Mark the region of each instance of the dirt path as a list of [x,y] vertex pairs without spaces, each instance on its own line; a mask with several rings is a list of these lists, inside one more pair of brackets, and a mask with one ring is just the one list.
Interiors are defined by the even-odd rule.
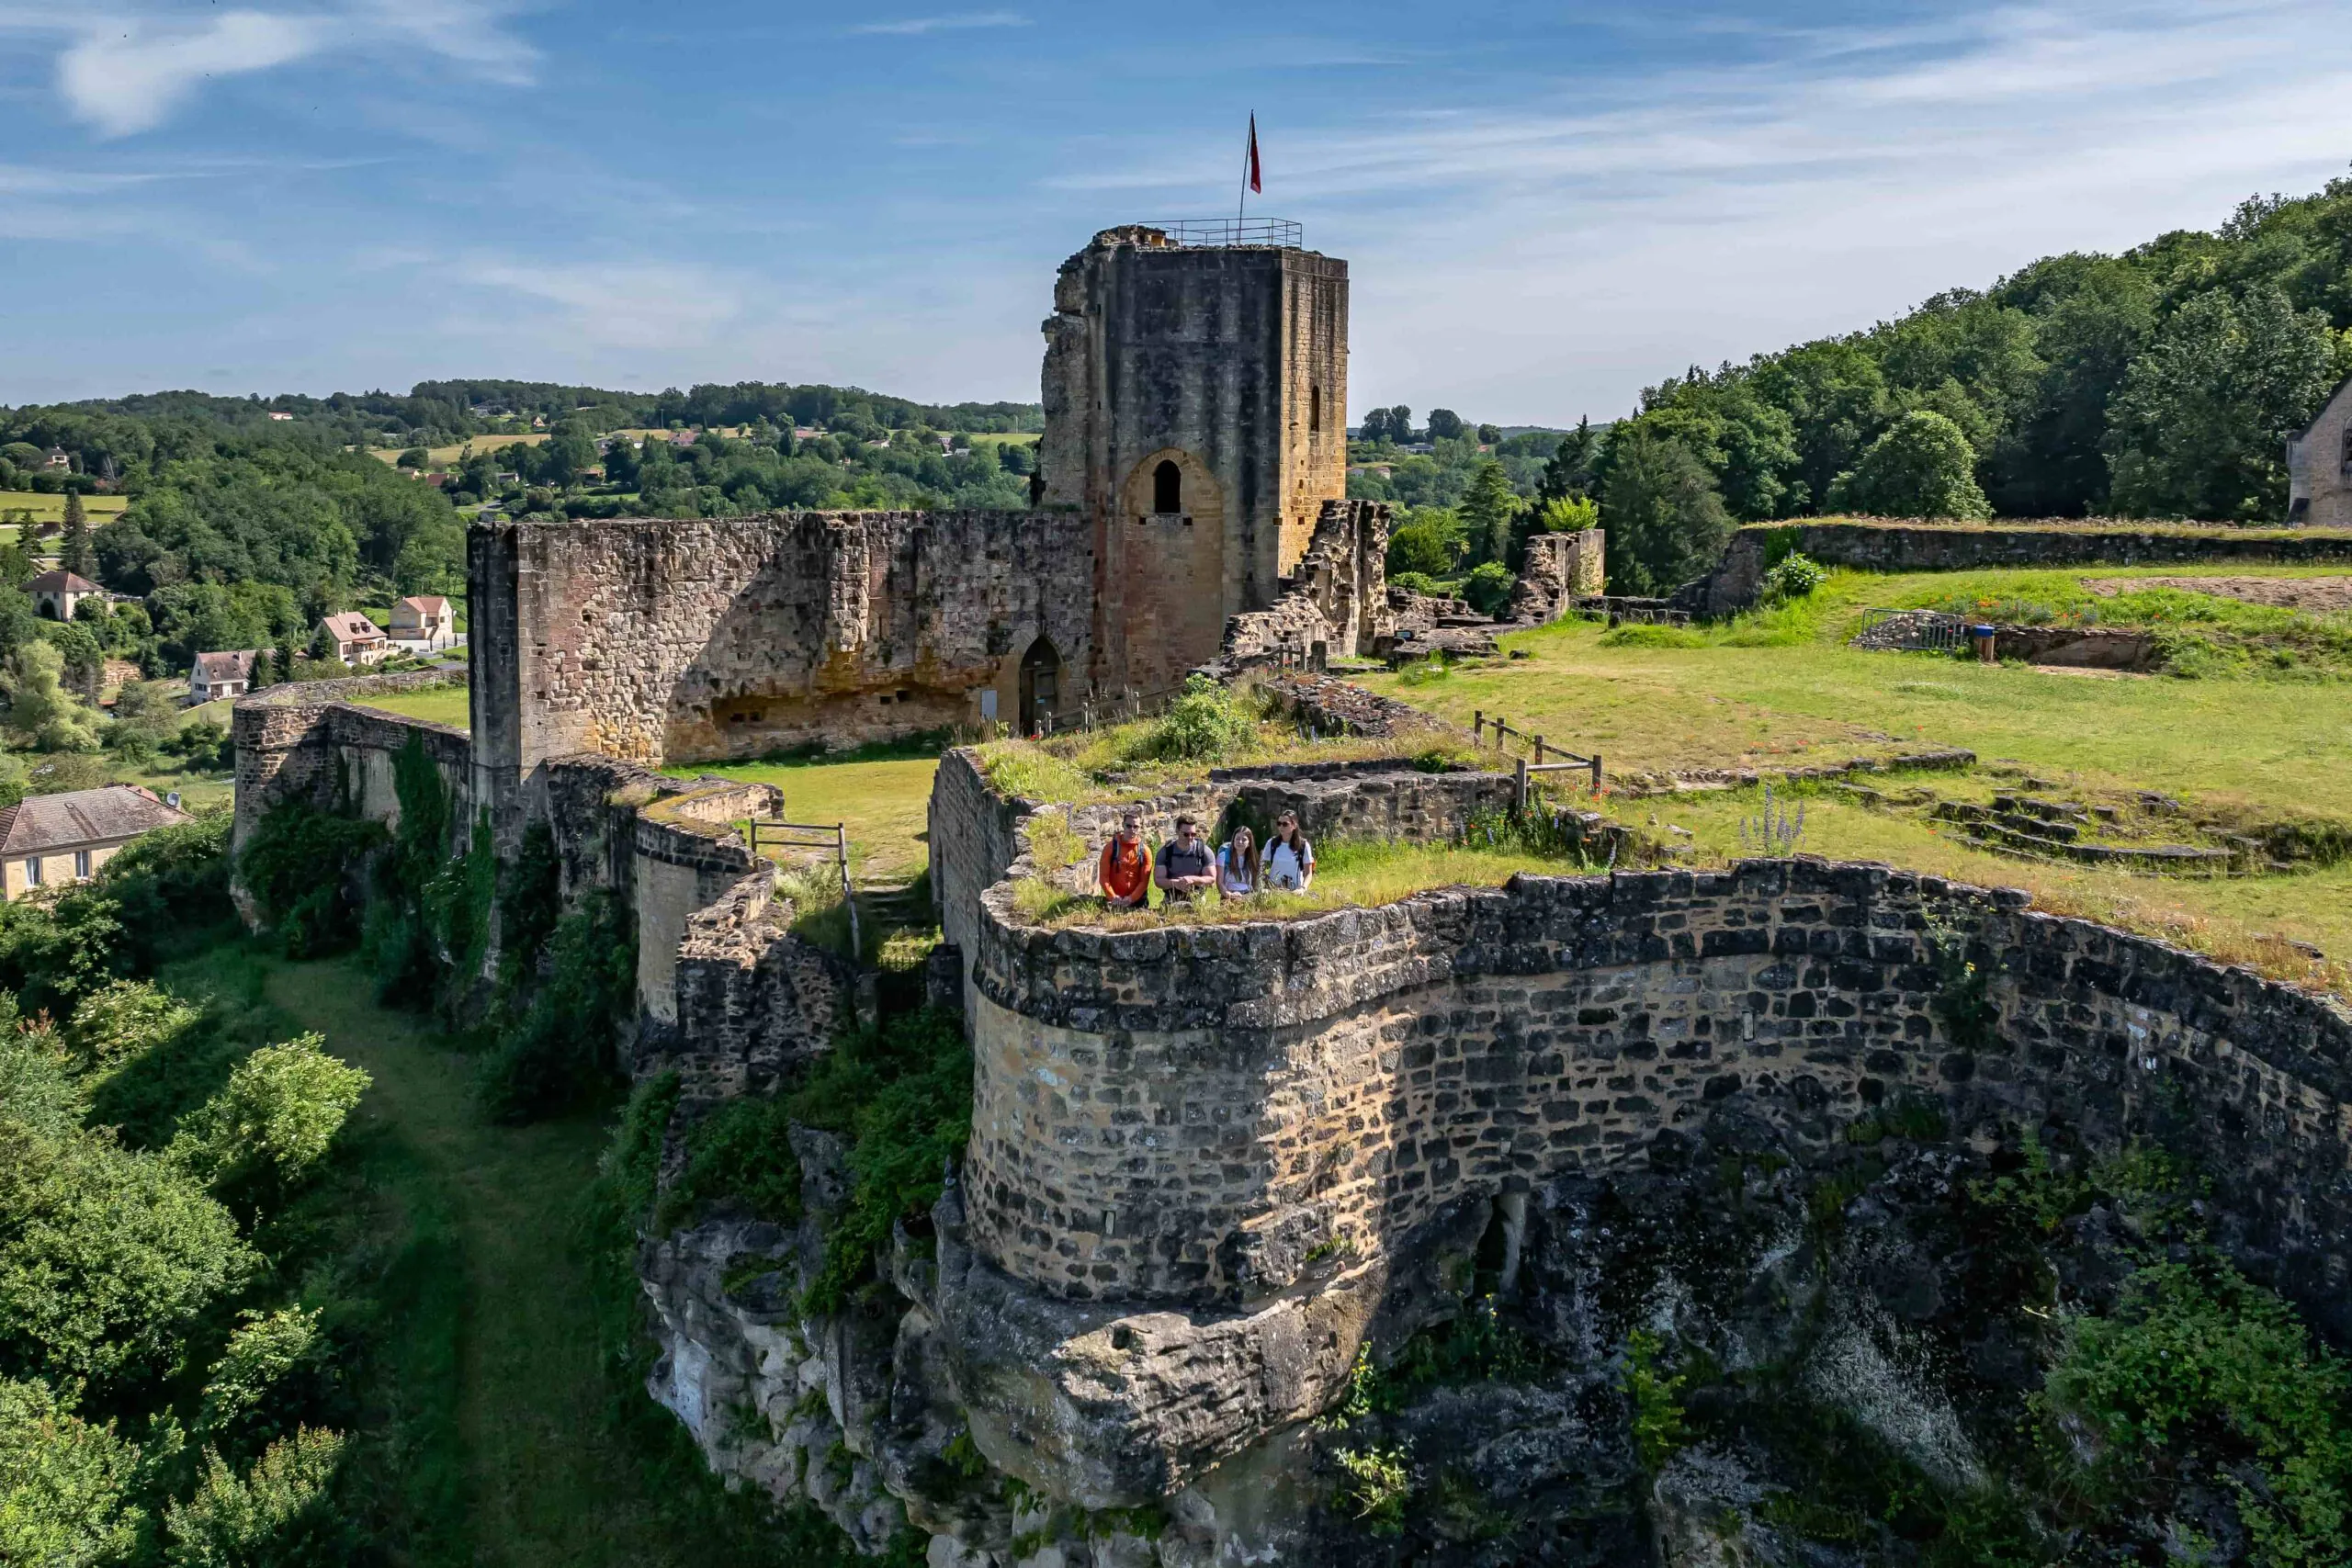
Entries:
[[665,1523],[659,1499],[646,1497],[645,1472],[609,1433],[586,1280],[570,1242],[582,1192],[593,1177],[604,1134],[585,1120],[507,1129],[486,1125],[469,1099],[473,1060],[441,1044],[415,1018],[374,1006],[372,980],[349,960],[271,967],[267,998],[303,1026],[325,1033],[330,1051],[366,1068],[375,1079],[356,1115],[382,1119],[414,1155],[454,1224],[464,1281],[457,1332],[460,1395],[457,1422],[476,1565],[671,1564],[707,1560]]
[[2212,594],[2260,604],[2301,610],[2311,613],[2335,613],[2352,610],[2352,576],[2289,578],[2258,577],[2155,576],[2121,578],[2086,578],[2083,586],[2102,596],[2162,588]]

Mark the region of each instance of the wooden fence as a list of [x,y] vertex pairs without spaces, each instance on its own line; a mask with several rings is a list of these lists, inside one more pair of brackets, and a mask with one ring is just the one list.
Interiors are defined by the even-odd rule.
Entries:
[[744,827],[747,846],[755,858],[760,857],[763,842],[777,850],[828,852],[837,867],[849,924],[852,953],[863,954],[859,916],[851,873],[845,824],[820,825],[755,819],[746,820]]
[[[1487,716],[1482,710],[1474,710],[1474,743],[1483,749],[1490,732],[1498,752],[1506,752],[1511,737],[1531,744],[1533,758],[1514,758],[1517,806],[1523,810],[1529,798],[1530,774],[1559,773],[1587,773],[1591,792],[1597,796],[1603,785],[1603,761],[1600,754],[1581,755],[1547,742],[1543,736],[1510,727],[1503,716]],[[1547,753],[1561,760],[1546,763]]]

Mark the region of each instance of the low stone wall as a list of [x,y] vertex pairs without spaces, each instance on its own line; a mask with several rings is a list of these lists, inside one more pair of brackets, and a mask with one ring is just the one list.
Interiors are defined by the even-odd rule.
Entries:
[[[1550,1175],[1664,1158],[1688,1127],[1729,1100],[1817,1140],[1899,1093],[1932,1096],[1969,1132],[2058,1112],[2108,1141],[2166,1117],[2167,1145],[2212,1173],[2232,1252],[2336,1327],[2352,1326],[2352,1186],[2346,1179],[2352,1025],[2322,1001],[2142,938],[2026,910],[2023,898],[1866,866],[1753,862],[1728,873],[1516,879],[1503,890],[1447,890],[1301,920],[1113,933],[1023,928],[994,889],[972,964],[977,1106],[965,1195],[976,1247],[995,1265],[1056,1297],[1234,1306],[1295,1286],[1318,1258],[1371,1262],[1460,1198],[1522,1190]],[[1987,1037],[1953,1037],[1954,983],[1934,956],[1935,940],[1961,943],[1989,977]]]
[[775,873],[763,863],[712,903],[687,915],[672,979],[676,1029],[643,1032],[632,1069],[639,1077],[672,1069],[679,1074],[682,1098],[689,1101],[712,1101],[744,1094],[772,1094],[789,1070],[814,1058],[857,1021],[858,973],[848,961],[790,934],[794,905],[775,897]]
[[1879,571],[1938,571],[2004,567],[2052,567],[2260,561],[2291,564],[2352,561],[2352,533],[2224,527],[2194,530],[2119,520],[1973,525],[1845,520],[1750,526],[1738,531],[1713,572],[1677,592],[1679,607],[1720,616],[1752,607],[1760,594],[1769,537],[1781,529],[1792,530],[1794,548],[1825,565]]
[[1388,610],[1384,566],[1390,514],[1386,502],[1326,500],[1306,551],[1270,608],[1235,614],[1227,619],[1216,668],[1226,673],[1284,662],[1319,668],[1325,657],[1350,657],[1369,649],[1386,627]]
[[1605,531],[1597,528],[1568,533],[1538,533],[1526,540],[1526,555],[1508,607],[1509,619],[1525,625],[1544,625],[1560,618],[1577,599],[1604,592]]

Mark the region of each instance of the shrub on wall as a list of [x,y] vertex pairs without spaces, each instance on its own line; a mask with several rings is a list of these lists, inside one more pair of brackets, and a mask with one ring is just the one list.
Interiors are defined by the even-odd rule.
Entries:
[[347,887],[357,861],[389,840],[383,825],[322,810],[304,802],[288,801],[269,810],[257,824],[238,859],[238,876],[257,903],[264,920],[275,929],[290,957],[323,955],[349,946],[358,934],[358,919]]
[[636,928],[632,912],[617,894],[597,889],[558,921],[548,945],[550,972],[519,1018],[500,1031],[496,1045],[481,1069],[481,1090],[487,1111],[497,1121],[517,1122],[568,1108],[605,1090],[616,1079],[616,1032],[635,1003]]

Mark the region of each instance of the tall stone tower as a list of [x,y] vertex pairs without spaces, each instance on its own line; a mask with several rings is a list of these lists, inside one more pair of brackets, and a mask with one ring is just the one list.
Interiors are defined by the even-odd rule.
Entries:
[[1089,680],[1102,692],[1163,690],[1216,654],[1228,615],[1268,606],[1306,550],[1322,503],[1346,494],[1347,263],[1299,248],[1295,224],[1254,222],[1108,229],[1061,266],[1046,333],[1041,505],[1080,509],[1095,526],[1096,626]]

